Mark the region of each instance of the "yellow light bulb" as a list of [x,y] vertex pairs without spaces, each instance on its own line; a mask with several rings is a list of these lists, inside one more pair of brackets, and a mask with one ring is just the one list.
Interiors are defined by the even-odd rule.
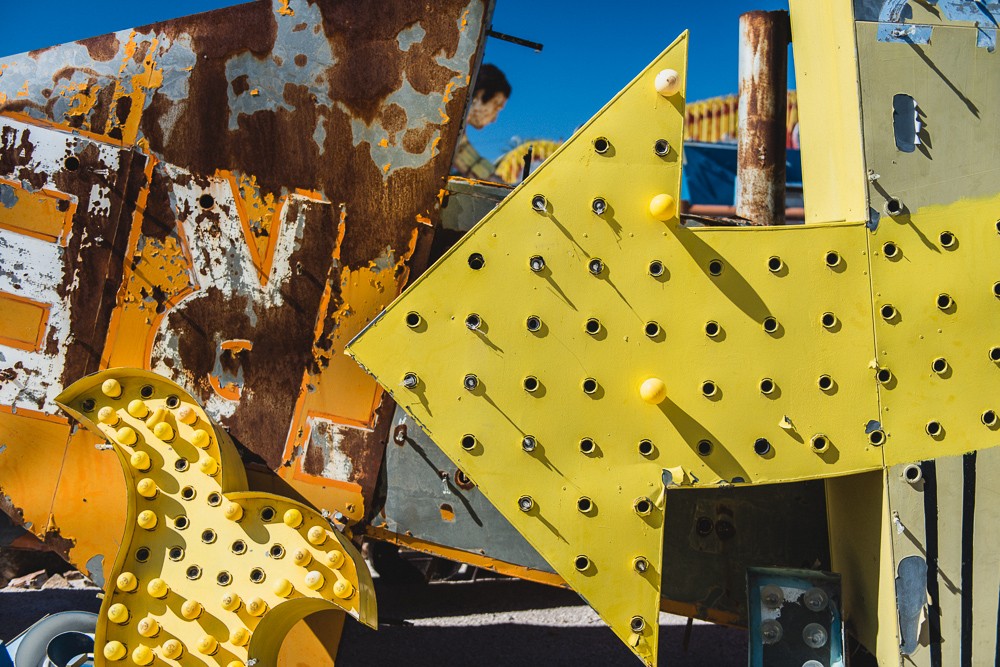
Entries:
[[170,590],[166,582],[160,578],[153,578],[147,585],[147,593],[152,597],[160,599],[167,597]]
[[155,528],[158,522],[156,514],[151,510],[145,510],[140,512],[137,518],[137,523],[142,529],[151,530]]
[[225,504],[224,511],[224,515],[228,520],[235,521],[240,521],[244,514],[242,506],[239,503],[230,501]]
[[248,613],[252,616],[258,617],[263,615],[266,611],[268,607],[265,601],[259,597],[255,597],[247,602],[246,607]]
[[339,569],[343,564],[345,559],[342,551],[335,549],[327,552],[326,557],[327,564],[333,569]]
[[233,630],[230,635],[230,643],[236,646],[244,646],[250,641],[250,632],[245,628],[241,627]]
[[120,603],[115,603],[110,606],[107,613],[107,616],[110,621],[117,624],[124,624],[128,622],[129,618],[129,612],[125,605]]
[[181,607],[181,616],[187,620],[195,620],[202,614],[203,608],[199,602],[189,599],[184,602]]
[[305,579],[305,583],[306,587],[312,590],[317,591],[321,589],[325,582],[325,578],[321,572],[314,570],[307,572]]
[[322,545],[327,540],[327,534],[323,527],[318,525],[312,527],[308,530],[307,537],[308,541],[312,544],[318,546]]
[[288,526],[292,528],[298,528],[303,522],[303,514],[297,509],[293,508],[286,511],[283,516],[283,522]]
[[662,221],[667,221],[675,217],[677,210],[676,200],[670,194],[658,194],[652,198],[649,204],[649,211],[653,218]]
[[176,410],[175,414],[178,421],[189,425],[194,424],[197,419],[197,415],[194,409],[189,405],[184,405]]
[[345,579],[340,579],[334,584],[333,591],[335,596],[341,599],[347,599],[353,596],[354,592],[354,588],[352,584]]
[[138,419],[145,418],[149,411],[147,405],[141,400],[135,399],[130,401],[127,407],[127,412],[132,416]]
[[151,466],[151,460],[148,454],[143,451],[135,451],[130,458],[130,464],[136,469],[143,472],[148,471]]
[[207,431],[203,429],[196,429],[191,436],[191,443],[195,446],[202,449],[208,448],[211,443],[211,439]]
[[102,423],[111,426],[113,426],[120,421],[115,409],[109,406],[103,406],[98,413],[98,420]]
[[137,434],[131,427],[127,426],[117,429],[116,438],[118,442],[124,445],[129,446],[133,445],[137,440]]
[[169,442],[173,440],[175,434],[173,429],[168,422],[159,422],[153,428],[153,434],[159,439],[165,442]]
[[137,625],[137,632],[142,636],[148,638],[154,637],[159,633],[160,627],[158,622],[150,616],[147,616],[139,621]]
[[132,653],[132,659],[135,664],[142,666],[151,665],[155,658],[154,653],[150,647],[143,645],[139,645]]
[[123,592],[131,592],[136,590],[138,585],[137,579],[133,573],[129,572],[123,572],[117,577],[116,584],[118,589]]
[[199,462],[199,469],[204,475],[213,476],[218,473],[219,467],[218,462],[212,457],[201,458]]
[[667,389],[665,383],[658,378],[649,378],[642,383],[639,392],[642,399],[646,402],[652,404],[660,404],[667,398]]
[[204,635],[196,642],[196,648],[198,652],[207,655],[213,655],[218,649],[219,645],[217,640],[212,635]]
[[126,656],[127,651],[124,645],[118,641],[110,641],[105,644],[103,651],[104,656],[107,660],[114,661],[121,661]]
[[110,398],[116,399],[120,397],[122,392],[122,388],[118,380],[111,378],[104,381],[101,388],[103,393]]
[[173,639],[169,639],[162,644],[162,654],[165,658],[174,660],[178,659],[183,655],[184,649],[180,641]]

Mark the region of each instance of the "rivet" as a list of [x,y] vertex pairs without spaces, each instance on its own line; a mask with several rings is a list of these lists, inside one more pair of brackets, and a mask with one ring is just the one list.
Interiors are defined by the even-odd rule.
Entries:
[[652,454],[654,449],[654,446],[651,440],[643,439],[638,444],[638,450],[641,456],[648,456]]
[[149,470],[151,466],[151,461],[149,455],[143,451],[135,451],[130,457],[130,465],[137,470],[144,472]]
[[137,623],[137,633],[146,638],[154,637],[160,632],[160,627],[157,621],[152,616],[146,616]]
[[519,509],[523,512],[528,512],[532,510],[534,506],[534,501],[530,496],[524,495],[518,499],[518,505]]
[[591,454],[594,450],[596,446],[594,440],[591,438],[581,438],[579,445],[580,451],[584,454]]
[[663,380],[654,377],[646,379],[640,387],[639,391],[641,399],[650,404],[660,404],[667,398],[667,387]]
[[547,201],[545,197],[541,194],[537,194],[532,197],[531,204],[532,209],[540,213],[545,212],[547,208]]
[[757,438],[754,443],[753,447],[756,454],[760,456],[764,456],[771,452],[772,447],[769,441],[765,438]]
[[142,400],[134,399],[128,403],[127,412],[132,416],[138,419],[145,418],[149,411],[147,406]]
[[219,466],[218,461],[213,457],[208,456],[201,458],[198,465],[200,472],[209,476],[215,476],[219,471]]
[[951,248],[955,245],[957,240],[955,236],[952,232],[948,231],[944,231],[939,235],[939,239],[942,247],[947,248]]
[[141,644],[132,651],[132,660],[136,665],[145,666],[152,664],[155,658],[155,656],[151,648]]
[[825,262],[828,267],[834,268],[840,265],[842,260],[839,253],[835,251],[828,251],[825,256]]
[[649,560],[642,556],[638,556],[633,559],[633,569],[638,573],[643,574],[648,570],[649,566]]
[[953,298],[949,295],[945,293],[940,293],[936,300],[936,304],[939,309],[943,311],[946,311],[952,308],[954,304]]
[[405,321],[406,325],[410,328],[415,328],[420,325],[422,320],[419,314],[415,312],[409,312],[405,317]]
[[153,578],[147,585],[147,593],[152,597],[159,599],[166,598],[170,591],[170,588],[164,580],[160,578]]
[[181,607],[181,616],[187,620],[195,620],[202,614],[203,608],[199,602],[189,599],[184,602]]
[[325,579],[322,573],[316,570],[311,570],[306,574],[304,579],[306,587],[311,590],[318,591],[325,585]]
[[211,438],[208,432],[203,429],[197,429],[192,433],[191,440],[191,444],[201,449],[207,449],[211,443]]
[[103,651],[104,657],[108,660],[115,661],[119,661],[123,660],[127,653],[127,650],[121,642],[113,640],[105,644]]
[[354,595],[354,588],[352,584],[345,579],[339,579],[333,586],[333,592],[335,596],[341,599],[348,599]]
[[130,572],[122,572],[116,580],[117,589],[123,592],[132,592],[136,590],[138,586],[138,581],[134,574]]
[[675,217],[677,211],[676,200],[669,194],[662,193],[655,196],[650,200],[648,208],[650,215],[655,219],[661,221],[668,221]]
[[541,319],[537,316],[529,316],[526,321],[526,327],[529,332],[536,332],[540,330],[541,326]]
[[521,445],[523,450],[528,453],[532,452],[536,449],[537,443],[536,439],[530,435],[525,435],[522,439]]
[[836,325],[837,321],[836,315],[831,312],[825,312],[821,317],[821,323],[824,328],[828,329],[832,329]]
[[125,605],[120,603],[115,603],[110,606],[107,613],[107,616],[110,621],[117,624],[123,624],[127,623],[130,617],[129,611]]
[[307,533],[307,538],[310,543],[316,546],[324,544],[327,538],[327,534],[322,526],[317,525],[310,528]]
[[648,272],[650,276],[655,278],[659,277],[663,275],[665,270],[664,264],[658,260],[654,260],[650,262],[648,268]]
[[654,86],[657,93],[664,97],[669,97],[678,93],[681,88],[681,78],[679,74],[676,70],[667,68],[659,71],[656,76],[654,82]]
[[149,412],[149,413],[145,420],[145,424],[148,428],[152,429],[159,423],[163,422],[168,412],[164,407],[158,407]]
[[938,421],[933,420],[928,422],[925,426],[925,432],[932,437],[937,437],[942,433],[943,429],[941,425]]
[[597,137],[593,142],[594,149],[596,153],[601,154],[605,154],[608,150],[610,146],[610,143],[607,138],[603,137]]
[[589,569],[591,565],[591,561],[587,556],[583,555],[578,555],[574,560],[574,566],[578,571],[583,572]]
[[163,657],[174,660],[180,659],[184,652],[184,648],[182,643],[175,639],[169,639],[163,643],[161,649]]
[[151,510],[144,510],[137,515],[137,523],[142,529],[151,530],[155,528],[158,520],[156,514]]
[[137,442],[137,434],[130,426],[125,426],[117,430],[116,436],[117,441],[123,445],[130,446]]
[[767,265],[769,271],[776,274],[780,272],[784,268],[784,264],[781,258],[777,256],[771,256],[768,260]]
[[184,405],[177,409],[175,414],[178,421],[189,425],[194,424],[197,420],[197,412],[189,405]]
[[122,392],[122,387],[118,380],[113,378],[109,378],[102,383],[102,391],[108,398],[116,399],[120,397]]
[[892,379],[892,375],[891,371],[887,368],[879,368],[876,373],[876,379],[879,384],[885,385],[889,383]]
[[156,497],[158,493],[158,489],[155,481],[150,478],[143,478],[137,483],[136,488],[138,494],[147,499],[151,499]]
[[283,515],[283,522],[288,526],[292,528],[297,528],[303,524],[303,516],[300,510],[292,508],[285,511]]
[[827,451],[830,445],[829,438],[823,434],[815,434],[810,441],[811,446],[814,452],[819,453],[823,453]]
[[204,655],[213,655],[218,651],[219,645],[214,636],[205,634],[196,642],[196,648],[198,652]]
[[229,501],[225,505],[223,510],[225,518],[231,521],[240,521],[244,514],[242,506],[238,503],[233,501]]

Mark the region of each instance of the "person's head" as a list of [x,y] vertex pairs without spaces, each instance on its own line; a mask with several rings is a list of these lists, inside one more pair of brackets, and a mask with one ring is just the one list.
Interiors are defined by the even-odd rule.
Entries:
[[481,129],[494,122],[505,105],[511,94],[512,88],[502,71],[494,65],[484,63],[479,70],[467,118],[468,124],[477,129]]

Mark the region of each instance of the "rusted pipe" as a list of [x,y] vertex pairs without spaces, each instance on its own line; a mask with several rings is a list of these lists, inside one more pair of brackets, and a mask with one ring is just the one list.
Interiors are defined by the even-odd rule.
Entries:
[[785,221],[787,53],[791,34],[788,11],[751,11],[740,16],[738,142],[738,159],[736,205],[737,214],[754,225],[782,225]]

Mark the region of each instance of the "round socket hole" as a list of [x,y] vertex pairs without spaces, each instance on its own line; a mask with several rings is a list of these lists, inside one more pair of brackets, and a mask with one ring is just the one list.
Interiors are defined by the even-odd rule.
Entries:
[[594,394],[598,388],[598,384],[596,380],[592,378],[588,378],[583,381],[582,386],[584,393],[588,394]]
[[645,622],[643,618],[639,616],[634,616],[630,621],[630,626],[631,630],[635,633],[641,633],[645,628]]
[[954,305],[954,301],[951,296],[945,293],[943,293],[938,295],[936,302],[937,306],[940,310],[945,311],[949,310]]
[[989,357],[991,361],[996,362],[1000,362],[1000,347],[992,347],[989,351]]
[[712,533],[714,529],[714,522],[708,516],[699,516],[695,522],[695,529],[697,534],[702,537],[706,537]]
[[77,171],[80,166],[80,160],[75,156],[70,156],[65,159],[63,163],[64,167],[67,171]]
[[535,392],[539,387],[539,381],[533,376],[526,376],[523,381],[523,386],[526,392]]
[[833,386],[833,380],[831,376],[827,375],[821,375],[818,379],[818,385],[821,390],[826,391],[830,390]]
[[455,473],[455,481],[459,488],[466,490],[472,489],[474,487],[474,483],[472,481],[464,471],[458,470]]
[[208,544],[214,543],[217,538],[215,531],[211,529],[205,529],[201,534],[201,542]]
[[473,313],[468,315],[465,321],[466,327],[470,330],[474,331],[479,330],[482,324],[481,317],[477,314]]
[[188,470],[190,465],[188,460],[182,457],[176,460],[174,464],[175,470],[179,472],[183,472]]
[[872,445],[879,446],[883,444],[885,440],[885,433],[881,429],[877,429],[870,432],[868,436],[869,441]]
[[169,548],[167,554],[169,559],[176,562],[182,560],[184,556],[184,549],[179,546],[174,546]]
[[473,374],[467,374],[463,380],[463,385],[467,390],[472,391],[476,389],[479,385],[479,380],[477,376]]
[[900,254],[900,250],[896,244],[892,242],[887,242],[883,244],[882,249],[884,257],[888,259],[894,259]]
[[596,445],[593,439],[585,437],[580,440],[579,446],[581,453],[586,454],[590,454],[595,451]]
[[518,505],[519,509],[523,512],[528,512],[532,510],[534,506],[534,500],[529,496],[525,495],[518,498]]
[[279,559],[283,557],[285,553],[284,547],[280,544],[273,544],[269,549],[268,553],[270,557],[275,559]]
[[996,282],[993,286],[993,293],[995,297],[1000,298],[1000,282]]
[[767,265],[769,271],[776,274],[780,272],[784,268],[784,264],[781,258],[777,256],[773,256],[768,259]]
[[274,507],[266,506],[261,509],[259,514],[260,518],[264,523],[269,522],[273,520],[276,514]]
[[214,197],[212,195],[205,193],[207,194],[202,194],[199,198],[199,204],[202,208],[207,209],[212,208],[215,203]]
[[542,195],[538,194],[533,196],[531,203],[532,208],[537,212],[545,212],[547,208],[547,202],[546,198]]
[[538,255],[536,255],[529,258],[529,266],[530,270],[537,273],[543,271],[545,268],[545,261],[543,257]]
[[998,422],[998,418],[996,412],[992,410],[987,410],[981,414],[981,419],[982,423],[988,427],[996,426]]
[[713,451],[713,447],[712,443],[708,440],[702,440],[697,443],[697,450],[700,456],[706,457],[710,455]]
[[475,436],[470,434],[465,434],[461,439],[461,445],[464,450],[469,451],[475,448],[476,444],[476,440]]
[[897,216],[903,212],[903,206],[900,200],[892,198],[886,202],[885,209],[887,213],[891,216]]
[[648,270],[649,275],[655,278],[662,276],[664,274],[665,270],[664,264],[659,260],[654,260],[649,263]]
[[600,321],[595,318],[591,318],[586,321],[585,325],[585,329],[587,333],[591,335],[595,335],[600,332],[601,326]]
[[705,329],[706,336],[714,338],[720,334],[721,328],[717,322],[713,321],[706,322]]
[[418,376],[414,373],[410,372],[405,374],[402,379],[402,384],[405,388],[412,389],[418,385],[419,381]]
[[830,312],[825,312],[821,317],[821,323],[824,328],[830,329],[834,327],[837,323],[837,319],[834,313]]
[[406,325],[410,328],[414,328],[418,327],[421,323],[421,317],[418,313],[414,312],[408,312],[405,318]]
[[200,578],[202,574],[202,570],[200,566],[192,565],[187,568],[185,572],[185,576],[190,580],[196,580]]
[[225,571],[220,571],[217,575],[216,580],[218,585],[223,586],[229,585],[232,581],[232,576],[229,572]]
[[207,498],[207,502],[209,505],[214,507],[220,505],[222,501],[222,496],[217,492],[211,492]]
[[948,231],[943,231],[939,236],[940,243],[942,247],[947,248],[953,248],[956,244],[956,237],[952,232]]
[[540,330],[542,325],[541,321],[539,317],[534,315],[528,317],[526,321],[526,327],[529,332],[536,332]]
[[771,445],[769,441],[765,438],[759,438],[755,440],[753,447],[754,447],[754,452],[760,456],[764,456],[768,454],[771,450]]
[[825,262],[828,267],[833,268],[839,266],[842,260],[840,254],[835,251],[828,251],[825,256]]
[[778,327],[778,321],[773,317],[766,317],[763,322],[763,328],[765,332],[769,333],[773,333],[777,331]]
[[643,456],[648,456],[652,454],[654,447],[652,441],[646,439],[642,439],[638,445],[638,449],[639,453]]
[[651,321],[646,323],[645,328],[645,333],[647,337],[651,338],[655,338],[659,336],[661,330],[659,325],[655,321]]
[[232,543],[231,548],[232,553],[236,555],[241,555],[245,554],[247,550],[247,546],[245,541],[241,540],[237,540]]
[[536,449],[537,445],[537,441],[535,437],[530,435],[525,435],[522,439],[521,445],[523,450],[528,453],[532,452]]
[[710,275],[715,276],[719,276],[723,273],[724,265],[722,261],[718,259],[714,259],[709,262],[708,267],[708,271]]
[[264,581],[266,576],[264,570],[261,568],[253,568],[250,572],[250,578],[251,582],[256,583],[260,583]]
[[920,466],[915,464],[908,464],[903,471],[903,477],[906,482],[910,484],[916,484],[922,480],[922,470]]
[[927,423],[925,427],[926,433],[932,437],[936,437],[942,433],[942,427],[940,423],[936,421],[932,420]]
[[149,399],[154,394],[154,389],[152,385],[143,385],[140,389],[140,396],[144,399]]
[[773,380],[769,378],[764,378],[760,381],[759,386],[760,392],[765,395],[771,394],[775,389],[775,384]]
[[180,400],[178,396],[174,395],[169,395],[165,400],[165,404],[167,408],[173,409],[177,408],[180,404]]
[[715,395],[718,391],[717,386],[714,381],[704,381],[701,386],[701,391],[704,397],[711,397]]
[[87,413],[92,412],[96,405],[95,399],[88,398],[83,401],[81,405],[83,411]]
[[890,370],[886,368],[880,368],[876,373],[876,378],[879,383],[884,385],[889,382],[892,378],[892,374]]
[[191,500],[195,498],[196,492],[194,488],[190,486],[186,486],[181,489],[180,494],[183,500]]
[[140,563],[144,563],[149,560],[150,554],[150,549],[146,547],[141,547],[136,550],[135,555],[135,560]]
[[606,200],[600,197],[596,197],[592,202],[592,211],[597,215],[603,215],[607,210],[607,204]]
[[483,268],[485,264],[485,260],[482,254],[478,253],[473,253],[468,256],[468,262],[469,267],[473,270],[479,270]]
[[892,304],[886,304],[880,307],[880,314],[885,321],[890,321],[896,318],[897,314],[897,310]]
[[1000,234],[1000,221],[997,221],[997,222],[995,226],[997,230],[998,234]]
[[578,511],[585,514],[590,512],[593,508],[593,503],[589,498],[585,497],[580,497],[577,502]]
[[816,434],[811,438],[810,443],[814,452],[821,453],[826,451],[829,447],[829,440],[827,436],[823,434]]
[[661,157],[665,156],[669,153],[670,149],[670,145],[668,141],[664,139],[657,139],[654,144],[654,153]]
[[179,530],[185,530],[189,525],[189,520],[186,516],[182,515],[174,518],[173,523],[174,527]]
[[585,571],[590,568],[591,562],[589,558],[584,555],[580,555],[575,558],[574,563],[576,569],[581,572]]
[[948,362],[943,358],[937,358],[932,361],[932,369],[935,373],[940,374],[945,373],[948,369]]
[[588,263],[588,270],[591,274],[596,276],[601,274],[604,269],[604,265],[603,261],[599,258],[592,258]]
[[641,516],[648,515],[652,509],[652,502],[647,498],[643,497],[637,499],[634,503],[634,511]]
[[610,143],[608,139],[604,137],[597,137],[593,142],[594,149],[596,153],[600,154],[604,154],[608,151],[610,147]]

